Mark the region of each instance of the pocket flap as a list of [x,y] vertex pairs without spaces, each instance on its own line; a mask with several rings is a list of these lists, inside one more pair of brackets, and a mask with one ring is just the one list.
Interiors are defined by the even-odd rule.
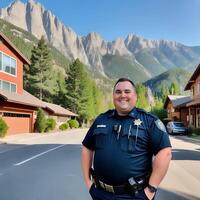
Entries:
[[137,129],[137,126],[133,125],[132,125],[130,129],[130,126],[128,126],[124,127],[122,134],[122,136],[129,136],[127,135],[132,136],[136,136],[137,130],[138,128],[138,132],[141,132],[139,133],[147,131],[146,130],[146,128],[140,125]]
[[109,134],[108,133],[108,128],[106,127],[101,127],[103,128],[98,128],[94,129],[94,133],[93,131],[94,135],[104,134],[103,135]]

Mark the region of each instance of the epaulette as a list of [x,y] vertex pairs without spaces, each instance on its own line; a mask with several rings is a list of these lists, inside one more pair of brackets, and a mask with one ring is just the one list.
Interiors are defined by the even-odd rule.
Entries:
[[105,116],[105,115],[109,116],[113,114],[114,113],[114,109],[110,109],[110,110],[105,111],[107,112],[101,113],[100,113],[98,117]]
[[155,119],[155,118],[159,118],[153,114],[149,112],[144,110],[145,109],[137,108],[137,111],[143,113],[144,113],[149,116],[150,116]]

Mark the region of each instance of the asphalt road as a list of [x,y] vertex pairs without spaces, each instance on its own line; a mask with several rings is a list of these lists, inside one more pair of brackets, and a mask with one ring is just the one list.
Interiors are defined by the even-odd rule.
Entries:
[[[39,136],[20,138],[9,141],[13,144],[0,144],[0,200],[83,200],[89,200],[91,199],[85,186],[84,185],[80,165],[80,153],[81,147],[80,143],[85,131],[79,130],[71,133],[53,134],[43,136],[39,135]],[[173,150],[173,157],[168,174],[160,186],[156,200],[200,200],[200,145],[184,141],[183,138],[172,138]]]
[[[65,134],[45,136],[45,138],[40,137],[32,139],[32,142],[27,139],[21,143],[34,143],[29,145],[23,144],[16,144],[10,145],[0,144],[0,200],[67,200],[67,199],[71,200],[90,199],[88,192],[84,185],[80,165],[80,152],[81,148],[80,141],[79,133],[74,132],[75,136],[69,137],[69,134]],[[19,139],[17,143],[20,143]]]

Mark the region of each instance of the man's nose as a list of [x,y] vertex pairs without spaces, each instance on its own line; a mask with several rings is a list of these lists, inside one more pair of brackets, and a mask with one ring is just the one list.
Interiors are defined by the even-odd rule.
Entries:
[[125,97],[126,95],[125,91],[124,93],[123,91],[121,94],[121,97]]

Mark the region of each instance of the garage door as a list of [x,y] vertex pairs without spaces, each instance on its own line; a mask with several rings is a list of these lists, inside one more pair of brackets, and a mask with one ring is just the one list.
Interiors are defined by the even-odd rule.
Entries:
[[8,133],[6,134],[10,134],[25,133],[29,133],[31,129],[30,117],[31,116],[27,114],[11,113],[13,114],[8,113],[4,113],[3,118],[8,126],[9,127],[8,129]]

